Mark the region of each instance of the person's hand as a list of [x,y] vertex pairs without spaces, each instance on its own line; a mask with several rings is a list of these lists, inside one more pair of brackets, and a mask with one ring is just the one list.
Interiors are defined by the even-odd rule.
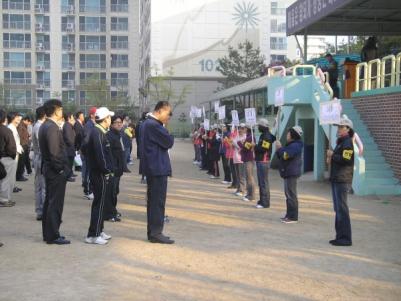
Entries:
[[278,149],[280,149],[282,146],[281,142],[278,140],[275,141],[276,147]]
[[331,150],[327,150],[326,156],[327,154],[326,162],[329,166],[331,163],[331,159],[333,155],[333,151]]

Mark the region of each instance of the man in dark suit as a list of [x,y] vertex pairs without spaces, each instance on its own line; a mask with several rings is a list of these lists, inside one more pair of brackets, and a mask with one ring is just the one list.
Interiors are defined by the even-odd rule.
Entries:
[[66,146],[66,153],[67,155],[70,172],[67,176],[67,181],[71,182],[75,182],[75,180],[73,172],[73,167],[75,156],[75,137],[76,135],[74,130],[73,127],[75,123],[75,119],[72,113],[65,113],[64,115],[63,136],[64,142]]
[[80,111],[75,114],[75,118],[76,122],[74,123],[75,139],[75,147],[77,151],[80,151],[83,137],[84,131],[84,127],[83,127],[85,116],[84,118],[84,113],[81,111]]
[[45,177],[46,187],[46,195],[43,210],[42,222],[43,240],[50,244],[56,244],[60,245],[67,244],[71,242],[60,235],[59,230],[62,219],[66,182],[69,171],[61,127],[63,118],[63,110],[61,101],[54,99],[50,99],[43,105],[46,113],[47,119],[40,128],[39,133],[39,144],[42,156],[42,171]]
[[147,228],[148,240],[153,243],[173,244],[175,242],[162,234],[163,230],[165,214],[165,208],[167,188],[167,179],[172,173],[168,150],[174,145],[174,137],[170,135],[165,126],[169,121],[172,114],[172,109],[170,105],[167,101],[161,101],[157,103],[153,113],[149,114],[148,119],[144,121],[141,127],[141,138],[140,147],[142,170],[143,174],[147,177],[147,220],[148,224]]

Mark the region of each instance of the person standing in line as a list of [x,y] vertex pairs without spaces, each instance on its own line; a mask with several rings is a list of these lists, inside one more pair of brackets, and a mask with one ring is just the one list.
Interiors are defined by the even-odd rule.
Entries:
[[[84,119],[85,119],[84,114],[82,111],[78,111],[75,115],[74,131],[75,133],[75,149],[79,154],[81,147],[83,138],[83,134],[84,128],[83,129]],[[82,170],[82,165],[81,167],[81,172]]]
[[338,64],[331,54],[329,53],[325,55],[325,57],[328,63],[328,66],[322,68],[323,71],[328,72],[329,76],[329,84],[333,91],[333,97],[338,98],[339,98],[339,88],[337,83],[338,81]]
[[90,134],[92,130],[95,126],[95,116],[97,108],[92,106],[89,111],[89,115],[88,119],[85,124],[81,144],[81,150],[82,170],[81,175],[82,173],[82,184],[84,192],[84,197],[89,200],[93,200],[94,196],[91,189],[89,171],[90,173],[90,166],[88,166],[88,162],[86,158],[87,152],[86,148],[89,140]]
[[62,101],[55,99],[51,99],[45,102],[44,108],[47,118],[45,122],[40,126],[39,133],[39,144],[42,157],[42,172],[45,177],[46,194],[43,209],[42,222],[43,240],[48,244],[54,244],[61,245],[70,244],[70,241],[60,234],[59,230],[62,222],[62,217],[67,177],[70,171],[68,165],[62,132],[63,112]]
[[22,147],[23,151],[20,155],[18,161],[17,171],[16,175],[17,181],[27,181],[28,179],[24,177],[25,168],[28,175],[30,175],[32,172],[31,166],[29,160],[29,137],[28,126],[30,122],[30,118],[26,115],[18,125],[17,128],[18,134],[20,138],[20,143]]
[[302,170],[302,157],[303,143],[301,139],[303,132],[301,126],[294,126],[287,131],[287,142],[286,146],[282,146],[279,140],[276,140],[276,144],[277,154],[280,161],[280,165],[279,169],[281,177],[284,179],[284,188],[286,199],[287,211],[285,216],[280,220],[284,223],[290,224],[291,223],[298,223],[298,206],[297,183],[297,179],[301,176]]
[[[15,174],[15,178],[17,178],[17,173],[19,158],[23,153],[23,149],[20,142],[20,138],[18,133],[17,128],[21,121],[22,117],[19,113],[15,112],[10,112],[7,117],[8,121],[8,128],[12,131],[16,145],[17,153],[16,158],[17,166]],[[17,193],[18,192],[23,190],[15,185],[15,180],[13,183],[13,192]],[[23,181],[27,181],[26,177],[25,180]]]
[[224,179],[221,184],[231,184],[232,180],[229,162],[230,159],[227,156],[227,151],[229,151],[227,148],[227,143],[225,142],[228,138],[230,134],[229,129],[228,131],[227,125],[224,124],[222,127],[222,135],[220,145],[220,153],[222,161],[223,168],[224,174]]
[[170,105],[167,101],[159,101],[156,105],[154,111],[149,116],[147,120],[142,123],[141,130],[141,161],[144,174],[147,178],[147,232],[148,240],[153,243],[174,244],[173,240],[163,234],[168,176],[172,175],[170,159],[168,151],[174,145],[174,137],[170,135],[166,127],[172,115],[172,109]]
[[335,225],[336,237],[334,240],[330,240],[329,243],[334,246],[352,246],[352,241],[351,224],[347,199],[347,195],[349,190],[349,186],[352,184],[354,163],[354,150],[353,139],[354,131],[352,121],[343,115],[339,122],[336,126],[338,127],[337,134],[338,137],[335,149],[327,151],[327,162],[330,166],[330,179],[332,186],[333,203],[335,214]]
[[269,175],[269,167],[272,150],[272,144],[276,141],[276,137],[272,135],[269,129],[269,123],[267,119],[261,118],[258,123],[258,129],[261,134],[258,142],[254,147],[257,172],[258,183],[259,187],[259,196],[260,198],[256,206],[259,209],[266,208],[270,208],[270,191],[268,175]]
[[106,202],[105,207],[104,219],[113,222],[117,222],[121,221],[121,214],[117,210],[117,198],[119,193],[120,179],[123,174],[125,163],[125,153],[121,135],[121,131],[123,124],[123,120],[121,116],[113,116],[111,119],[111,127],[107,134],[108,140],[109,138],[112,155],[113,165],[114,167],[113,176],[111,179],[112,185],[112,189],[109,190],[108,199]]
[[247,126],[246,131],[246,137],[244,141],[239,141],[238,144],[241,148],[241,159],[244,165],[245,171],[246,183],[246,187],[247,193],[242,200],[246,202],[253,201],[255,200],[255,195],[256,187],[254,177],[254,164],[255,166],[254,151],[255,141],[252,132],[251,126]]
[[236,174],[233,160],[234,156],[234,151],[233,140],[237,135],[237,129],[233,127],[230,132],[229,130],[227,134],[228,135],[224,138],[223,142],[225,146],[226,152],[226,157],[229,165],[230,171],[231,177],[232,175],[232,180],[231,185],[226,188],[231,189],[236,189],[238,184],[237,174]]
[[208,150],[209,170],[210,178],[212,179],[216,179],[220,178],[219,166],[218,162],[219,162],[220,155],[219,153],[220,139],[218,131],[218,125],[214,124],[211,131],[209,132],[208,139]]
[[73,172],[73,168],[75,156],[75,141],[76,135],[74,129],[75,119],[72,113],[64,113],[63,137],[66,147],[66,152],[68,160],[69,167],[71,171],[69,175],[67,175],[67,181],[70,182],[75,182],[74,174]]
[[233,141],[234,150],[233,161],[235,169],[235,171],[237,179],[237,188],[235,192],[234,193],[236,196],[243,197],[245,196],[244,191],[245,193],[245,178],[246,180],[244,162],[243,162],[241,157],[241,153],[242,147],[241,149],[242,142],[244,142],[246,138],[246,128],[245,130],[246,125],[243,123],[241,123],[238,128],[238,136],[237,134]]
[[90,133],[87,148],[87,159],[90,170],[89,174],[94,196],[91,209],[91,216],[89,230],[85,242],[91,244],[106,245],[111,237],[103,231],[104,225],[104,215],[105,205],[107,202],[111,202],[111,199],[106,200],[107,197],[112,186],[112,180],[114,168],[110,143],[106,134],[107,134],[111,124],[111,119],[114,115],[114,112],[110,111],[105,107],[101,107],[96,110],[95,118],[96,124]]
[[45,200],[46,193],[45,182],[45,178],[42,172],[42,157],[40,149],[39,140],[39,132],[40,128],[46,119],[46,115],[45,110],[43,106],[36,108],[36,122],[33,128],[32,135],[32,143],[34,155],[33,159],[33,163],[35,172],[34,184],[35,188],[35,206],[36,220],[41,221],[43,214],[43,207]]
[[0,182],[0,207],[11,207],[15,205],[15,202],[12,201],[12,195],[15,183],[15,177],[17,166],[16,155],[17,157],[17,149],[13,133],[7,126],[7,119],[6,112],[0,108],[0,160],[3,165],[6,172],[6,176]]

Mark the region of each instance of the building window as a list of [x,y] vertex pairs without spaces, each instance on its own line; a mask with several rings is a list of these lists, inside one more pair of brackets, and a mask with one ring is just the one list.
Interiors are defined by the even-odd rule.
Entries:
[[128,31],[128,18],[111,17],[111,30],[114,31]]
[[114,87],[124,87],[128,86],[128,73],[111,73],[111,86]]
[[5,89],[4,92],[5,103],[8,105],[13,106],[22,106],[31,105],[32,91],[27,89]]
[[8,84],[12,84],[19,85],[19,84],[23,85],[27,84],[31,84],[31,72],[24,72],[8,71],[4,71],[4,83]]
[[271,37],[270,40],[270,49],[275,50],[286,50],[287,48],[287,39],[284,37]]
[[91,51],[106,50],[106,36],[97,36],[81,35],[80,38],[80,50],[87,50]]
[[62,0],[61,3],[61,12],[65,14],[74,14],[75,12],[75,0]]
[[31,55],[30,53],[18,52],[4,52],[4,67],[7,68],[31,68]]
[[3,14],[3,29],[11,29],[30,30],[31,28],[31,20],[30,15],[10,14]]
[[75,87],[75,72],[63,72],[62,75],[62,88],[74,89]]
[[69,91],[62,91],[62,101],[65,102],[75,102],[76,94],[77,93],[73,90]]
[[30,0],[3,0],[2,3],[2,7],[3,9],[18,10],[30,10]]
[[36,36],[36,50],[39,51],[50,50],[50,36],[48,35],[39,34],[37,35]]
[[74,70],[75,68],[75,54],[71,53],[69,54],[62,54],[62,69],[67,70]]
[[20,48],[27,49],[31,48],[31,35],[29,34],[22,34],[4,33],[3,36],[3,48]]
[[286,22],[279,22],[278,24],[278,20],[274,19],[272,19],[271,22],[271,32],[274,33],[285,33],[286,31]]
[[285,62],[287,58],[286,55],[271,55],[270,58],[270,63],[276,64],[279,63],[283,63]]
[[106,32],[106,18],[104,17],[84,17],[82,16],[79,18],[80,22],[80,31],[93,32]]
[[106,68],[106,55],[102,54],[81,54],[80,57],[80,68],[97,68],[102,69]]
[[129,96],[128,95],[128,91],[110,91],[110,96],[112,101],[116,101],[119,100],[121,101],[128,100]]
[[48,13],[49,11],[49,0],[36,0],[35,7],[35,12],[40,13]]
[[50,30],[50,20],[49,16],[37,15],[35,19],[36,21],[35,27],[35,31],[39,33],[44,32],[49,32]]
[[37,86],[40,88],[50,88],[50,72],[45,72],[39,71],[41,72],[36,72],[37,82]]
[[271,14],[274,15],[285,15],[286,13],[286,8],[283,8],[278,6],[278,2],[271,2]]
[[67,17],[62,17],[61,28],[62,31],[65,32],[75,32],[75,17],[73,16],[65,16]]
[[111,67],[114,68],[128,68],[129,64],[128,59],[128,55],[112,54],[111,57]]
[[114,12],[128,12],[128,0],[111,0],[111,11]]
[[80,0],[79,3],[79,11],[82,13],[105,13],[106,11],[106,5],[105,0]]
[[111,49],[128,49],[128,36],[111,36]]
[[39,88],[36,92],[36,103],[37,105],[41,105],[50,98],[50,91],[43,90],[39,90]]
[[63,35],[62,38],[62,49],[65,51],[74,51],[75,49],[75,36],[73,35]]

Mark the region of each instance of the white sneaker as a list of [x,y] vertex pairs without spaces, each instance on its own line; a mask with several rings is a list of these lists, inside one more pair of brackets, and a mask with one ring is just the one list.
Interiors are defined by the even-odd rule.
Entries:
[[236,196],[243,197],[243,194],[240,192],[236,192],[234,193]]
[[211,174],[210,179],[217,179],[219,177],[216,177],[212,175]]
[[135,162],[131,161],[127,164],[129,165],[133,165],[134,163]]
[[231,184],[231,182],[227,181],[223,181],[220,183],[225,184]]
[[245,202],[250,202],[250,201],[246,196],[241,199]]
[[108,243],[108,242],[109,241],[104,239],[100,236],[96,237],[87,237],[85,240],[86,243],[91,244],[95,244],[104,245]]
[[113,237],[112,236],[107,234],[104,232],[103,231],[100,235],[101,238],[105,240],[109,240]]
[[264,207],[262,205],[258,204],[255,206],[257,209],[263,209]]
[[94,197],[93,193],[89,193],[91,194],[85,194],[84,197],[89,200],[93,200],[94,198]]

